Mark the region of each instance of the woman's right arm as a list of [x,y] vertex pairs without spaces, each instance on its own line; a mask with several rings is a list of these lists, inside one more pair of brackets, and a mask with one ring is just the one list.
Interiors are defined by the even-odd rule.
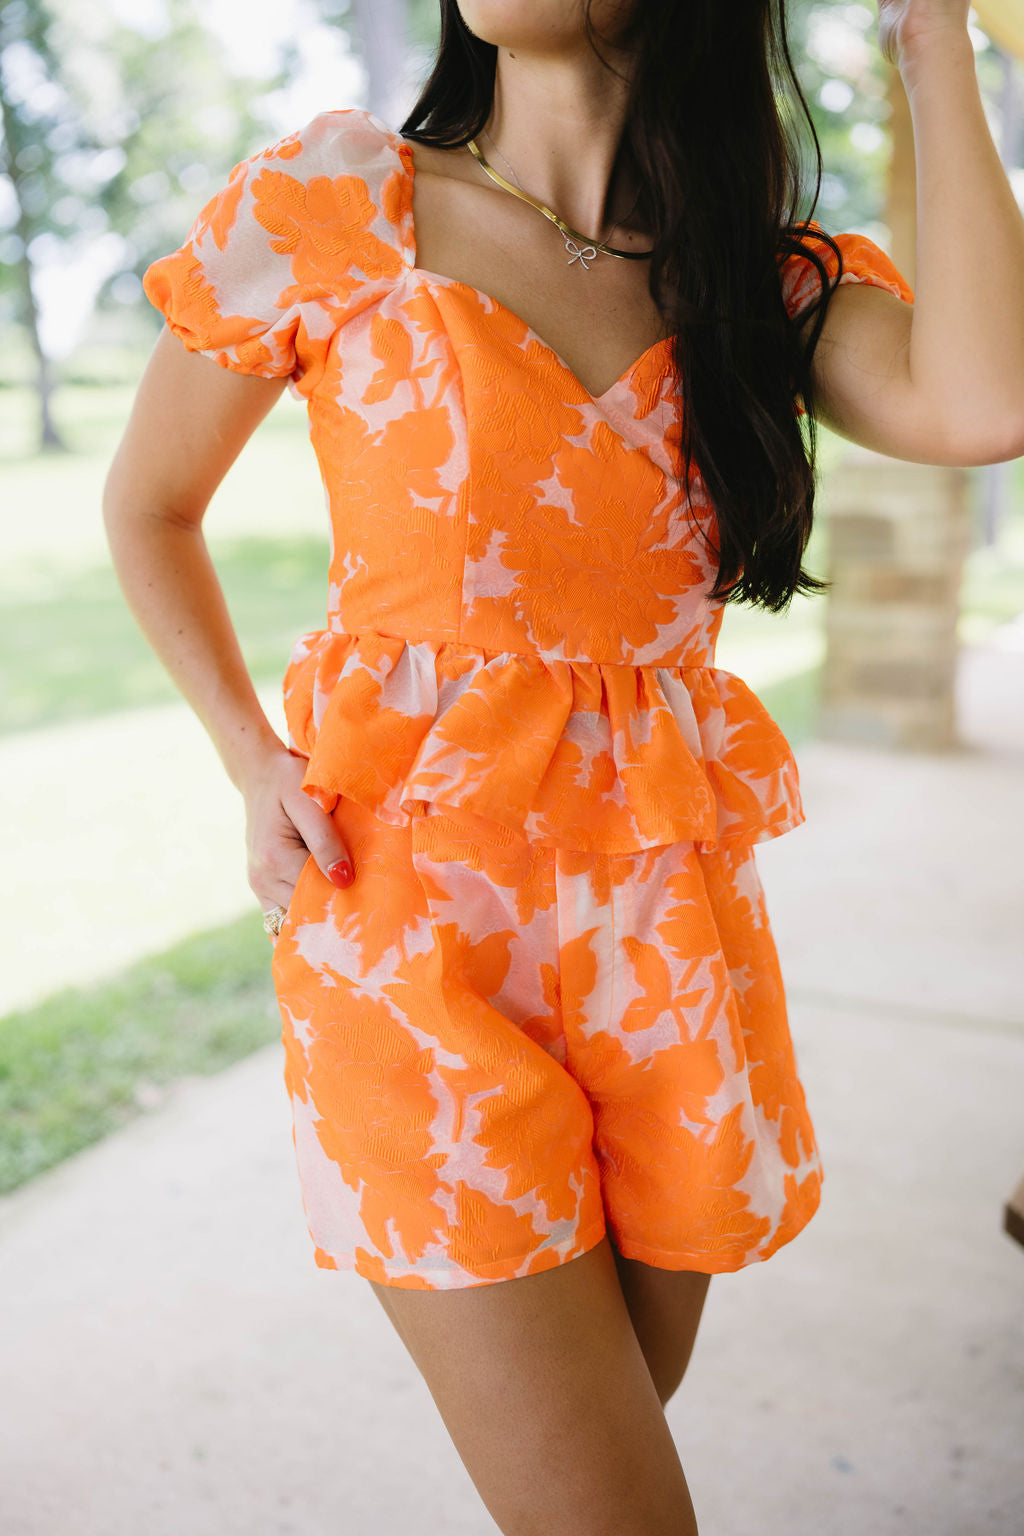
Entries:
[[231,780],[246,800],[248,881],[264,908],[288,904],[295,881],[310,853],[335,884],[345,884],[329,871],[340,860],[351,860],[332,819],[300,788],[306,761],[292,754],[268,721],[252,684],[201,527],[210,499],[252,433],[278,400],[287,380],[236,372],[190,350],[165,326],[144,371],[122,439],[108,471],[103,494],[103,516],[114,565],[124,596],[142,632],[208,733]]

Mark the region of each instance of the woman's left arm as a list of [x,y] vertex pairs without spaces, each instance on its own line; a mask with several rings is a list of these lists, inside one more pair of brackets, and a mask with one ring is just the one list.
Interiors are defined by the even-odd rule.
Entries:
[[913,306],[868,284],[846,283],[834,293],[813,363],[822,403],[818,418],[848,438],[892,456],[922,463],[968,465],[1001,462],[1024,454],[1024,220],[987,126],[967,24],[969,0],[879,0],[879,41],[884,56],[899,69],[910,106],[915,144],[917,229]]

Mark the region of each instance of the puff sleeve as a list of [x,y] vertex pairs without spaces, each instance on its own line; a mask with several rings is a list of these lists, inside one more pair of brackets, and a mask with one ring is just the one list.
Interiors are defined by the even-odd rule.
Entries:
[[[887,290],[908,303],[913,303],[914,297],[911,287],[884,250],[869,238],[856,232],[842,232],[833,237],[842,254],[843,269],[839,285],[851,282],[867,283]],[[794,254],[786,259],[782,267],[783,296],[789,316],[795,318],[814,301],[820,291],[820,279],[814,264],[805,256]],[[817,253],[824,261],[830,280],[834,280],[838,265],[836,257],[830,246],[821,241],[816,241]],[[820,225],[810,222],[808,234],[824,233]]]
[[[887,290],[908,303],[914,303],[913,291],[890,257],[871,239],[859,233],[847,231],[833,237],[841,252],[843,269],[838,285],[852,282],[867,283]],[[783,297],[788,314],[795,320],[818,297],[822,282],[815,266],[805,255],[792,254],[782,263],[781,274]],[[834,280],[839,264],[831,246],[816,240],[817,253],[823,260],[830,282]],[[798,417],[806,416],[805,404],[797,397],[796,412]],[[809,235],[825,233],[813,220],[808,226]]]
[[189,351],[200,352],[232,371],[268,378],[287,378],[293,396],[309,396],[324,373],[331,336],[359,306],[359,295],[368,278],[401,271],[403,262],[396,226],[387,216],[394,198],[383,197],[374,175],[388,131],[358,108],[322,112],[304,127],[233,166],[227,181],[199,212],[183,245],[149,265],[143,276],[143,291]]

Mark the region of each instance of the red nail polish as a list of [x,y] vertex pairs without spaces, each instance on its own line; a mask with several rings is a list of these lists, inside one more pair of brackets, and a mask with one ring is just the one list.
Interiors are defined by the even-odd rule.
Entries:
[[328,876],[334,884],[342,888],[346,888],[352,883],[354,876],[351,864],[346,860],[338,860],[327,869]]

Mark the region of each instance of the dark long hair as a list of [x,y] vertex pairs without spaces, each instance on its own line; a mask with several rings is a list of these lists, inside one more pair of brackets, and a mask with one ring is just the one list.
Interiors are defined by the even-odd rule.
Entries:
[[[638,207],[653,238],[649,279],[651,296],[674,334],[671,356],[681,407],[677,435],[679,481],[691,516],[691,465],[696,466],[715,514],[717,543],[692,522],[719,564],[711,597],[783,612],[796,592],[817,593],[831,585],[803,570],[802,559],[811,533],[818,474],[812,358],[842,266],[841,249],[823,230],[808,233],[822,178],[821,146],[788,49],[785,0],[686,0],[639,0],[632,27],[637,57],[624,128],[645,188]],[[432,70],[400,130],[407,137],[448,148],[463,145],[484,127],[493,102],[497,47],[474,36],[463,20],[455,0],[441,0],[440,40]],[[815,319],[806,340],[784,306],[779,268],[787,254],[804,254],[817,270],[821,290],[799,320]],[[803,179],[799,144],[781,86],[800,104],[813,144],[818,177],[807,218],[797,220]],[[833,282],[815,243],[830,245],[838,267]],[[584,0],[587,40],[611,70],[595,41],[588,0]],[[796,398],[806,411],[802,428]]]

